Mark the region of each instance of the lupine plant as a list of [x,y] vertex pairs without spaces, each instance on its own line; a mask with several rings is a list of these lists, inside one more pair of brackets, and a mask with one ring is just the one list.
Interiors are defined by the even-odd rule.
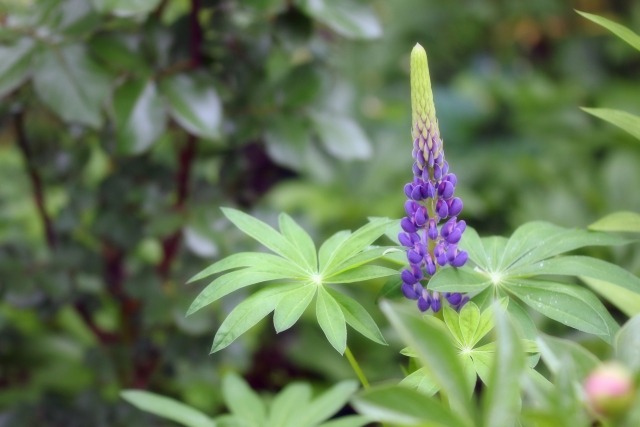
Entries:
[[[587,229],[564,228],[545,222],[530,222],[519,227],[508,239],[501,236],[481,237],[461,219],[462,200],[454,195],[457,179],[444,157],[444,145],[437,122],[425,50],[417,44],[411,54],[412,143],[406,147],[413,157],[412,180],[404,187],[406,216],[399,220],[372,218],[358,230],[337,232],[317,249],[309,235],[286,213],[279,216],[279,231],[242,211],[226,208],[222,212],[238,228],[273,252],[239,252],[216,262],[192,278],[192,282],[218,275],[199,295],[188,310],[189,315],[244,287],[260,285],[261,289],[247,297],[230,312],[217,331],[211,352],[222,350],[271,312],[277,333],[292,327],[315,300],[316,321],[332,347],[346,356],[365,390],[355,394],[356,383],[342,382],[312,401],[309,385],[292,384],[266,403],[235,375],[229,374],[223,382],[224,399],[232,414],[213,419],[175,402],[142,392],[125,392],[122,396],[136,406],[190,426],[293,426],[356,427],[375,421],[394,426],[489,427],[526,426],[638,426],[640,422],[640,278],[621,267],[590,255],[568,253],[594,246],[619,246],[637,242],[640,231],[640,214],[620,211],[597,221]],[[347,344],[347,325],[383,346],[387,341],[369,313],[341,285],[371,281],[389,277],[379,305],[405,347],[400,352],[408,358],[404,379],[372,387]],[[549,319],[556,328],[575,330],[581,336],[595,336],[610,360],[602,361],[579,343],[542,333],[539,325]],[[326,420],[350,398],[352,407],[361,414]],[[416,305],[390,301],[395,294],[416,301]],[[374,245],[383,235],[389,236],[395,243]]]

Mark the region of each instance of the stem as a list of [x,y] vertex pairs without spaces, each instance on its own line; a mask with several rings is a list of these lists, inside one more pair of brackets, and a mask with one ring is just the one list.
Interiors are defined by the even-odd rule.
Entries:
[[356,375],[364,388],[365,389],[369,389],[370,385],[360,366],[351,351],[349,347],[347,346],[345,351],[345,355]]

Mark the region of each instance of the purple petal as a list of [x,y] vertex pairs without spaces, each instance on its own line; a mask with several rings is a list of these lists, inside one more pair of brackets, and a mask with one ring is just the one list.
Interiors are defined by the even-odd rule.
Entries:
[[414,233],[416,232],[416,228],[409,218],[406,217],[401,220],[401,226],[403,230],[409,233]]
[[449,215],[453,216],[457,216],[462,210],[463,206],[462,200],[460,198],[456,197],[448,201],[449,207],[448,211]]
[[427,300],[421,296],[418,299],[418,300],[417,304],[420,311],[425,312],[430,308],[430,301]]
[[418,227],[422,227],[426,222],[427,218],[425,214],[425,210],[423,207],[419,207],[414,216],[415,223]]
[[457,255],[455,257],[453,261],[451,261],[451,265],[454,267],[461,267],[465,264],[468,259],[468,255],[466,251],[459,251]]
[[419,296],[414,290],[413,286],[405,283],[403,283],[401,288],[402,292],[406,298],[414,300],[419,298]]
[[413,250],[409,250],[408,252],[407,250],[407,258],[411,264],[418,264],[422,261],[423,257],[420,254]]
[[417,281],[412,272],[406,269],[404,269],[401,273],[401,278],[403,282],[409,285],[412,285],[417,282]]
[[449,213],[448,206],[445,200],[439,199],[436,204],[436,211],[437,215],[441,218],[445,218],[447,217]]

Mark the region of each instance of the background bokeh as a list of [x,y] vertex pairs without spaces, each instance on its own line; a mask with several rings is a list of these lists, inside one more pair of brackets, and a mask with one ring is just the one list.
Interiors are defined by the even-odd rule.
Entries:
[[[579,110],[579,106],[610,107],[640,114],[640,56],[628,45],[576,14],[574,8],[602,15],[639,31],[640,2],[595,0],[518,2],[491,0],[399,0],[395,1],[281,0],[1,0],[0,5],[0,379],[0,426],[92,426],[169,425],[124,403],[117,394],[124,388],[143,388],[177,398],[212,414],[221,409],[220,375],[237,370],[259,391],[274,391],[299,378],[320,387],[353,376],[346,361],[330,348],[313,322],[302,322],[279,336],[265,321],[223,352],[208,356],[212,335],[224,317],[245,295],[240,291],[201,313],[185,319],[186,308],[204,284],[184,285],[188,278],[215,260],[255,244],[226,222],[218,207],[236,206],[272,224],[280,210],[293,215],[319,243],[336,230],[359,227],[371,216],[401,217],[403,210],[403,185],[411,176],[409,53],[417,41],[427,49],[439,121],[450,167],[458,176],[458,193],[466,203],[462,217],[482,235],[507,234],[527,220],[547,220],[565,226],[583,227],[608,212],[640,209],[640,145],[628,134]],[[401,376],[401,361],[395,347],[384,348],[351,335],[349,343],[372,381]],[[352,292],[374,314],[379,282],[353,286]],[[626,249],[600,253],[639,274],[640,257]]]

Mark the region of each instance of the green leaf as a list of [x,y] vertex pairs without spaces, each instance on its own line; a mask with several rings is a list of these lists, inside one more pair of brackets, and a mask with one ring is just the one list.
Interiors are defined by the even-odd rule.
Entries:
[[506,297],[505,298],[508,302],[507,311],[512,319],[519,327],[519,331],[525,339],[534,340],[538,337],[538,330],[535,323],[526,308],[524,308],[517,300]]
[[[448,305],[443,305],[443,319],[446,325],[456,342],[456,345],[460,348],[464,347],[464,340],[462,332],[460,326],[459,317],[459,313]],[[467,303],[470,304],[471,302]]]
[[319,288],[316,303],[316,314],[319,325],[332,346],[342,355],[346,348],[346,340],[347,334],[345,321],[345,317],[339,305],[333,297],[321,286]]
[[637,373],[640,371],[640,315],[636,315],[627,322],[619,331],[616,336],[615,343],[615,350],[616,358],[626,365],[632,370]]
[[[472,345],[474,346],[486,335],[493,329],[494,325],[494,317],[492,309],[485,309],[480,316],[475,333],[471,339]],[[494,303],[494,307],[497,305],[503,309],[507,310],[509,303],[508,298],[502,298]]]
[[228,346],[236,339],[245,332],[274,310],[281,299],[285,296],[287,292],[293,289],[296,285],[289,284],[273,286],[263,289],[248,297],[234,308],[225,319],[216,333],[212,346],[211,353],[216,352]]
[[119,87],[114,93],[113,104],[117,132],[118,152],[125,154],[138,154],[148,149],[164,132],[166,115],[154,82],[147,80],[131,80]]
[[617,330],[617,325],[607,310],[592,292],[578,286],[547,281],[522,279],[504,281],[505,288],[531,307],[548,317],[576,329],[602,337],[606,342],[611,342],[614,334]]
[[638,139],[640,139],[640,117],[630,113],[623,111],[605,108],[589,108],[581,107],[582,110],[588,113],[606,121],[622,129]]
[[[384,218],[375,218],[368,223],[351,234],[348,237],[337,244],[329,255],[325,265],[320,264],[321,272],[324,277],[329,277],[337,272],[337,266],[346,262],[352,257],[362,251],[385,233],[387,227],[393,224],[391,220]],[[322,263],[323,258],[322,255],[320,258]]]
[[529,264],[534,264],[556,255],[587,246],[595,246],[618,245],[627,243],[632,240],[623,237],[607,233],[575,229],[568,229],[544,222],[537,221],[528,223],[518,228],[510,238],[505,251],[504,259],[498,271],[502,271],[507,268],[514,269]]
[[158,7],[160,0],[91,0],[96,10],[101,13],[109,13],[121,17],[125,17],[148,14]]
[[436,382],[448,397],[453,409],[457,411],[463,419],[471,421],[473,417],[473,408],[467,394],[467,381],[462,367],[443,323],[431,317],[420,317],[414,313],[410,313],[384,300],[381,304],[381,308],[393,326],[405,343],[415,351]]
[[318,271],[318,264],[316,250],[314,243],[310,236],[289,216],[282,212],[279,217],[279,225],[281,232],[298,251],[305,262],[310,271]]
[[629,316],[631,316],[640,313],[640,295],[627,289],[607,281],[580,276],[580,279],[592,289],[609,301],[624,313]]
[[[297,264],[301,267],[306,264],[302,256],[291,242],[271,227],[259,220],[241,211],[229,208],[221,208],[225,216],[239,229],[271,250]],[[303,267],[301,271],[305,271]]]
[[382,36],[382,29],[381,25],[372,9],[367,5],[350,0],[297,0],[296,2],[306,14],[327,26],[337,33],[345,37],[355,39],[374,39]]
[[595,291],[628,314],[632,315],[640,312],[640,279],[629,272],[616,265],[594,258],[583,256],[564,256],[547,260],[535,265],[514,269],[510,274],[517,275],[545,274],[555,275],[578,276]]
[[456,292],[476,294],[492,285],[491,280],[485,275],[472,269],[468,268],[447,268],[439,269],[436,273],[430,280],[428,285],[430,290],[442,292]]
[[320,271],[324,271],[328,262],[333,255],[337,247],[343,243],[351,234],[351,232],[347,230],[343,230],[336,233],[326,240],[321,246],[319,252],[319,267]]
[[186,130],[196,136],[206,139],[214,140],[220,137],[220,126],[222,118],[222,106],[216,91],[211,82],[191,76],[183,75],[177,75],[163,80],[161,87],[161,91],[168,101],[172,117]]
[[552,373],[557,374],[563,367],[562,360],[567,357],[571,358],[573,365],[580,380],[584,379],[590,373],[600,364],[600,360],[591,353],[573,341],[540,334],[536,340],[540,352],[543,360]]
[[269,427],[299,427],[298,421],[308,406],[311,399],[311,387],[305,383],[290,383],[279,393],[275,396],[270,406],[270,410],[267,425]]
[[319,136],[321,142],[329,153],[339,159],[347,161],[368,159],[372,153],[371,143],[363,130],[359,127],[355,121],[342,115],[329,115],[325,113],[314,113],[311,117],[314,128]]
[[481,316],[479,308],[471,301],[463,306],[459,314],[459,326],[462,337],[462,343],[465,348],[473,348],[477,344],[473,340],[475,337]]
[[360,282],[368,280],[397,275],[400,274],[396,270],[381,266],[371,265],[361,265],[361,266],[335,274],[328,275],[322,278],[324,283],[347,283]]
[[495,327],[497,335],[495,359],[490,372],[486,391],[483,395],[484,421],[484,426],[499,427],[511,427],[517,424],[521,407],[519,381],[525,367],[524,354],[520,338],[511,324],[508,317],[501,306],[495,303],[493,310],[495,318]]
[[622,211],[620,212],[612,213],[602,218],[588,226],[589,229],[597,231],[614,232],[633,232],[640,233],[640,214],[628,211]]
[[68,46],[42,51],[37,59],[34,69],[34,84],[36,93],[45,105],[67,122],[74,122],[97,128],[101,126],[103,119],[101,111],[103,102],[107,99],[109,92],[109,79],[106,73],[87,57],[84,47],[77,45],[68,45]]
[[325,290],[333,297],[340,307],[345,317],[345,321],[359,333],[373,341],[383,345],[387,344],[376,323],[366,310],[366,309],[355,300],[341,293],[330,288],[326,287]]
[[275,309],[274,316],[274,329],[279,333],[293,326],[304,312],[311,302],[316,293],[317,287],[315,284],[308,284],[289,292],[285,297],[281,299]]
[[504,262],[507,252],[506,248],[508,243],[507,239],[501,236],[493,236],[489,237],[481,238],[487,258],[483,264],[487,266],[486,271],[494,272],[498,272],[504,269],[505,262]]
[[122,398],[139,409],[167,419],[171,420],[188,427],[215,427],[216,423],[206,415],[195,409],[173,399],[142,390],[124,390],[119,394]]
[[312,401],[305,409],[304,413],[299,421],[301,426],[313,426],[327,419],[344,407],[348,400],[358,388],[358,383],[354,381],[343,381],[336,384]]
[[[335,274],[341,273],[347,270],[355,268],[385,256],[388,251],[393,250],[387,247],[373,247],[363,251],[341,263],[335,268]],[[403,250],[402,252],[403,261],[402,265],[406,264],[406,256]]]
[[490,383],[491,367],[493,366],[495,358],[495,342],[483,346],[472,350],[469,354],[473,363],[473,367],[479,378],[486,384]]
[[361,393],[351,401],[358,412],[381,422],[396,425],[408,426],[451,427],[464,427],[471,426],[471,422],[466,422],[460,415],[453,410],[445,407],[436,399],[430,398],[419,392],[402,386],[392,385],[372,388]]
[[427,396],[433,396],[439,389],[439,388],[435,381],[434,381],[426,368],[420,368],[407,376],[402,380],[401,380],[399,384],[406,387],[414,389]]
[[192,314],[206,306],[231,293],[239,289],[259,283],[273,280],[289,278],[287,273],[276,273],[256,271],[252,269],[245,269],[238,271],[234,271],[221,276],[212,282],[196,297],[187,311],[187,315]]
[[[216,262],[189,279],[188,284],[221,272],[233,269],[250,266],[261,271],[270,271],[269,267],[274,268],[273,272],[284,270],[294,273],[295,272],[300,273],[296,268],[287,261],[278,256],[272,254],[257,252],[243,252],[230,255]],[[296,277],[293,273],[291,277]]]
[[610,31],[636,49],[640,51],[640,36],[628,28],[620,24],[600,16],[576,10],[577,13]]
[[35,44],[32,39],[22,38],[11,46],[0,46],[0,58],[3,58],[0,62],[0,98],[2,98],[25,82],[30,74],[31,59],[35,48]]
[[226,406],[234,415],[240,419],[245,420],[250,425],[258,426],[264,424],[266,417],[266,409],[264,403],[260,398],[242,378],[233,373],[229,373],[224,376],[222,383],[222,392]]

